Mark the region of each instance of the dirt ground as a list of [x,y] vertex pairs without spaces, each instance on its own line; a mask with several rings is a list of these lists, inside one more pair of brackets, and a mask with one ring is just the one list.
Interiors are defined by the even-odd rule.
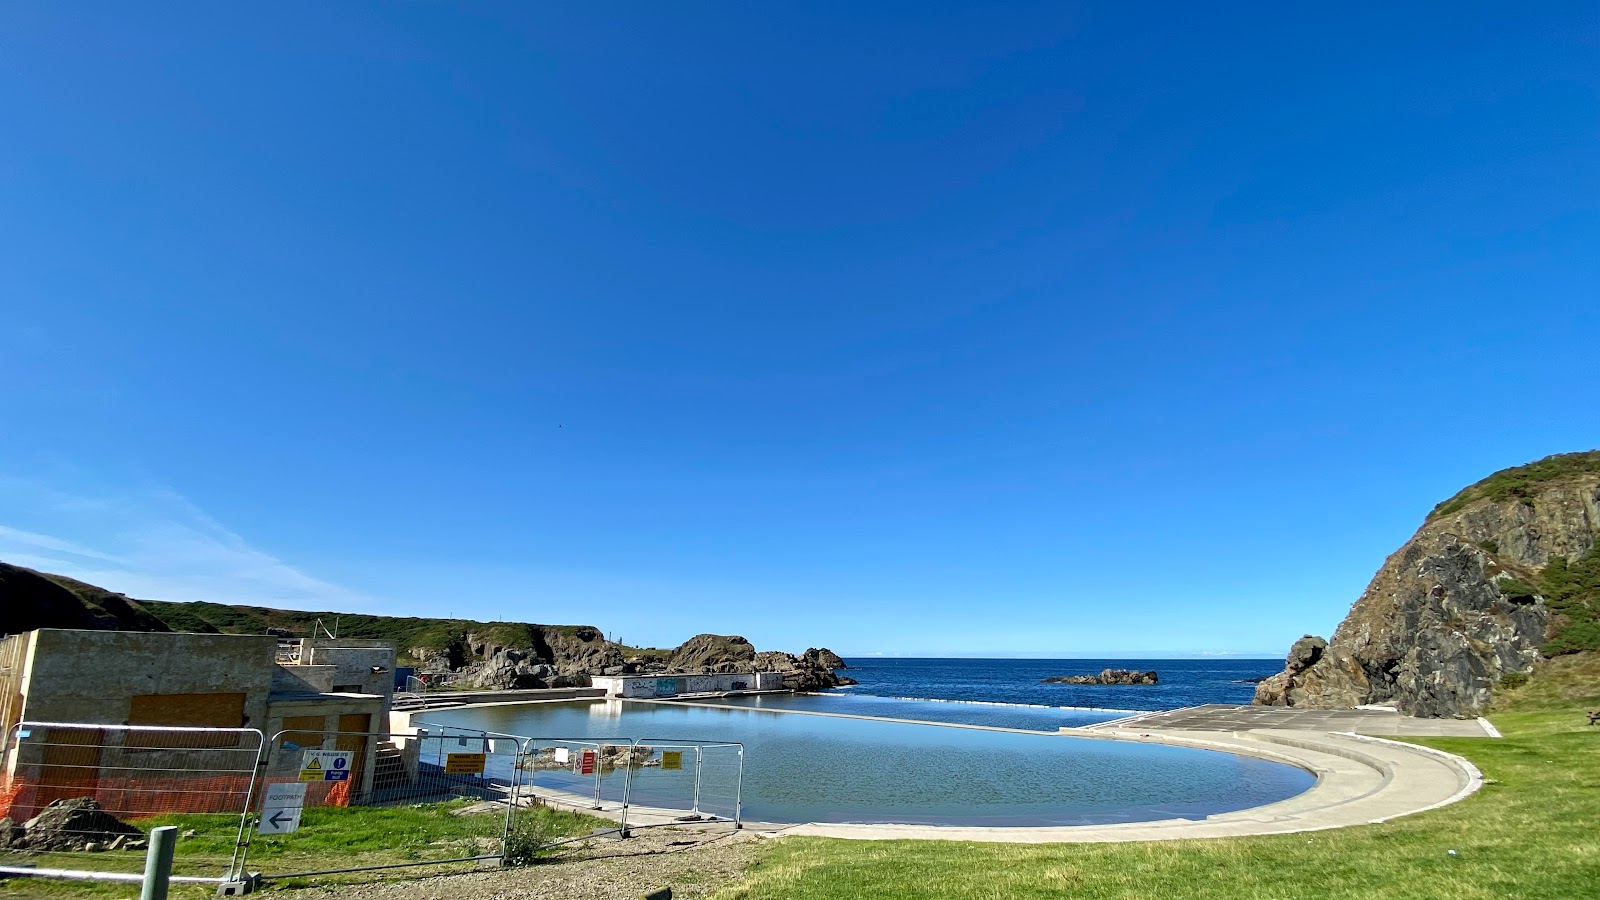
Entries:
[[703,897],[740,878],[751,862],[756,835],[743,831],[702,832],[676,829],[645,829],[626,840],[599,838],[572,847],[556,859],[525,868],[508,868],[458,874],[393,876],[391,880],[302,887],[279,894],[287,900],[320,900],[325,897],[356,898],[363,900],[537,900],[556,898],[563,900],[633,900],[664,887],[671,887],[674,899]]

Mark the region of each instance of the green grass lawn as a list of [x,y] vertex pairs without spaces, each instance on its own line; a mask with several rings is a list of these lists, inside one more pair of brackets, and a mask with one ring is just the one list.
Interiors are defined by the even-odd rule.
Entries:
[[[455,801],[399,807],[338,807],[305,809],[297,834],[253,838],[248,857],[248,869],[269,876],[329,869],[446,859],[498,852],[504,813],[456,814],[472,801]],[[225,871],[234,848],[238,816],[175,815],[134,821],[144,829],[170,824],[189,834],[178,841],[174,865],[175,874],[216,876]],[[137,897],[139,885],[32,879],[0,880],[0,897]],[[537,807],[517,812],[519,826],[531,826],[552,837],[583,834],[612,823],[580,814]],[[142,872],[143,852],[94,854],[40,854],[30,858],[40,867]],[[270,886],[280,888],[374,879],[373,872],[350,876],[286,880]],[[215,886],[173,885],[172,898],[211,897]],[[395,870],[388,877],[414,877],[419,872],[449,871],[449,867]],[[457,869],[470,868],[473,864],[453,864]]]
[[1415,742],[1472,759],[1490,783],[1462,803],[1384,824],[1295,835],[1199,841],[1104,844],[1013,845],[924,841],[871,842],[791,837],[771,842],[745,880],[716,894],[717,900],[822,900],[826,898],[939,898],[1149,898],[1239,900],[1333,898],[1489,900],[1503,898],[1600,898],[1600,727],[1587,726],[1584,711],[1600,707],[1600,655],[1561,657],[1504,701],[1503,710],[1490,716],[1505,739],[1419,739]]

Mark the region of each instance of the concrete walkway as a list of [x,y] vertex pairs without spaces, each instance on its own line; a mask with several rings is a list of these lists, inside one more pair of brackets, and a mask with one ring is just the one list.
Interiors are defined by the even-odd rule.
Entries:
[[1311,709],[1241,705],[1212,704],[1161,712],[1146,713],[1087,727],[1094,730],[1108,729],[1230,731],[1244,731],[1263,728],[1326,732],[1349,732],[1379,736],[1419,736],[1500,737],[1485,719],[1429,719],[1403,715],[1391,708]]
[[1282,729],[1258,729],[1246,732],[1143,729],[1135,730],[1102,728],[1078,731],[1077,736],[1159,743],[1226,751],[1300,766],[1319,776],[1315,785],[1304,793],[1270,805],[1193,820],[1179,819],[1109,825],[1042,827],[953,827],[910,825],[811,824],[767,827],[774,834],[820,836],[860,839],[920,839],[1026,843],[1147,841],[1227,837],[1304,832],[1374,823],[1443,806],[1466,797],[1483,785],[1477,768],[1460,757],[1412,745],[1349,733],[1340,734]]

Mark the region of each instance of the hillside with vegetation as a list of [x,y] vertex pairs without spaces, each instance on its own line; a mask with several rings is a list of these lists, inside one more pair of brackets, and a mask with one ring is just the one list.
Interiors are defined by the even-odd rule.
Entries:
[[290,638],[331,637],[392,642],[399,662],[431,675],[433,683],[496,690],[582,686],[591,675],[643,672],[726,672],[758,670],[784,672],[786,685],[798,690],[815,690],[853,682],[834,674],[845,663],[828,650],[809,649],[798,656],[781,651],[758,652],[741,636],[698,634],[674,649],[635,648],[609,641],[597,626],[482,621],[458,618],[405,617],[320,611],[303,611],[218,603],[139,600],[78,580],[0,562],[0,635],[44,628],[271,635]]
[[1328,642],[1308,635],[1292,648],[1284,671],[1258,686],[1257,704],[1339,708],[1365,704],[1391,704],[1410,714],[1428,716],[1476,715],[1488,708],[1496,688],[1521,684],[1542,660],[1600,648],[1600,450],[1556,455],[1493,473],[1437,505],[1414,536],[1389,557]]

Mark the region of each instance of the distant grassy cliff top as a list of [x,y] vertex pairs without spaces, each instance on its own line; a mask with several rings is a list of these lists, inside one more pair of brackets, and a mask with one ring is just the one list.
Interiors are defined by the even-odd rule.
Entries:
[[1543,485],[1600,473],[1600,450],[1585,451],[1552,455],[1531,463],[1498,471],[1464,489],[1436,506],[1429,515],[1429,519],[1453,513],[1482,500],[1500,501],[1532,497]]
[[591,626],[476,621],[456,618],[402,617],[320,611],[303,611],[203,602],[182,603],[133,599],[109,590],[65,577],[0,562],[0,633],[15,633],[41,628],[83,628],[101,630],[159,631],[235,634],[265,634],[269,628],[282,629],[301,637],[311,637],[319,621],[342,638],[394,641],[402,658],[411,657],[413,648],[442,652],[469,633],[485,644],[510,647],[535,647],[546,634],[577,635]]

